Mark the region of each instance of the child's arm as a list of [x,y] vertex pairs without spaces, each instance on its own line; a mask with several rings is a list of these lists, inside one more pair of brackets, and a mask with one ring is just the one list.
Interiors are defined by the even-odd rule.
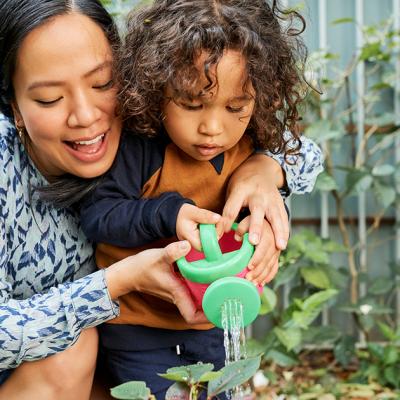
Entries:
[[[89,239],[95,242],[103,242],[123,247],[136,247],[147,244],[161,238],[168,238],[176,235],[176,222],[179,211],[184,204],[193,204],[192,200],[182,197],[178,192],[167,192],[156,198],[145,198],[141,197],[143,186],[161,164],[157,158],[157,148],[155,143],[145,138],[133,137],[127,135],[122,142],[113,166],[82,204],[80,209],[82,228]],[[215,214],[204,209],[199,217],[202,223],[215,223]]]

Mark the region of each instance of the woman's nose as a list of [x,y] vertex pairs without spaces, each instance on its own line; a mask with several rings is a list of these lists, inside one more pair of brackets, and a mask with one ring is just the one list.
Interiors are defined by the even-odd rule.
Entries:
[[89,94],[83,93],[79,93],[74,99],[68,119],[68,125],[71,127],[87,127],[92,125],[96,121],[100,118],[101,112]]

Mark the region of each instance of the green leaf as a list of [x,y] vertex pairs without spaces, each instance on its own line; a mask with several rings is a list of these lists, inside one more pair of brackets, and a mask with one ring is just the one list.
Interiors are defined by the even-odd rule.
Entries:
[[221,369],[222,374],[216,379],[209,381],[208,388],[208,398],[215,396],[220,393],[228,390],[247,381],[249,379],[254,375],[260,366],[261,358],[259,355],[258,357],[250,358],[243,360],[237,361],[230,364]]
[[337,295],[338,291],[334,289],[328,289],[326,290],[317,292],[306,299],[303,303],[303,310],[307,310],[307,309],[319,307],[333,297]]
[[199,382],[207,382],[214,379],[218,378],[221,374],[221,372],[219,371],[209,371],[211,372],[207,372],[202,375],[201,376],[198,381]]
[[184,382],[187,384],[192,384],[197,383],[202,381],[203,375],[213,370],[214,365],[210,363],[204,364],[200,363],[191,365],[169,368],[166,373],[159,373],[158,375],[166,379],[173,380],[179,382]]
[[379,321],[378,320],[377,324],[381,332],[387,340],[392,341],[396,340],[396,333],[390,326]]
[[312,344],[316,345],[320,344],[333,343],[337,341],[341,337],[342,333],[337,327],[332,325],[326,326],[310,326],[307,330],[303,332],[303,341]]
[[268,360],[270,360],[283,367],[291,367],[298,364],[298,360],[289,355],[282,352],[276,349],[272,349],[266,353],[265,358]]
[[267,314],[271,312],[275,309],[277,302],[277,297],[275,293],[272,289],[267,286],[265,286],[262,293],[261,298],[261,306],[259,311],[259,315],[263,315]]
[[122,384],[111,389],[111,396],[117,399],[124,400],[149,400],[151,393],[149,388],[147,388],[145,382],[139,381],[131,381]]
[[308,283],[320,289],[327,289],[331,287],[331,284],[328,276],[323,269],[322,269],[318,267],[303,267],[301,268],[300,269],[300,273],[304,280]]
[[381,277],[377,277],[373,282],[368,288],[368,293],[375,295],[381,295],[389,293],[392,289],[394,284],[392,280],[387,278]]
[[296,275],[298,270],[298,266],[294,265],[289,265],[289,266],[279,269],[278,273],[274,279],[273,282],[273,287],[275,291],[279,286],[280,286],[289,282],[293,279],[294,279]]
[[346,176],[346,193],[351,194],[356,193],[360,193],[366,190],[372,185],[373,179],[369,174],[369,172],[363,169],[347,168],[348,172]]
[[392,366],[385,368],[384,372],[384,376],[388,382],[396,388],[400,388],[400,383],[399,372],[398,367]]
[[367,347],[371,355],[376,359],[380,361],[383,361],[384,359],[384,347],[381,345],[377,343],[375,343],[369,342],[368,344],[367,342]]
[[339,188],[334,178],[326,172],[322,172],[317,178],[316,184],[315,185],[315,189],[318,190],[322,191],[326,191],[326,192],[334,190],[338,190]]
[[384,364],[387,365],[391,365],[395,364],[399,361],[400,355],[400,349],[399,349],[392,345],[389,345],[385,347],[384,352]]
[[323,239],[322,242],[322,247],[324,251],[331,253],[346,253],[349,251],[348,250],[344,245],[329,239]]
[[345,367],[349,365],[355,355],[356,346],[356,340],[353,336],[344,335],[334,348],[334,354],[336,359],[341,365]]
[[259,341],[253,338],[248,338],[250,339],[246,339],[246,349],[247,357],[252,358],[264,353],[266,349],[267,346]]
[[170,386],[167,391],[165,396],[165,400],[189,400],[190,396],[190,389],[187,385],[182,382],[176,382]]
[[332,286],[335,288],[343,288],[347,287],[349,280],[349,274],[347,269],[342,268],[326,267],[326,272],[328,276]]
[[372,175],[375,176],[388,176],[394,173],[395,172],[395,168],[393,165],[389,164],[384,164],[380,165],[377,165],[373,167],[372,171]]
[[304,311],[294,311],[292,315],[292,320],[287,322],[289,323],[284,325],[291,328],[295,328],[298,327],[303,329],[307,329],[312,322],[317,318],[321,311],[321,308],[314,308]]
[[379,42],[369,42],[371,43],[366,43],[363,47],[360,56],[360,60],[368,60],[372,61],[375,59],[379,59],[382,53],[381,48],[381,43]]
[[374,183],[373,190],[375,197],[384,209],[388,208],[391,204],[395,202],[396,198],[396,190],[392,187],[388,185],[380,183],[379,184],[376,180]]
[[359,321],[365,331],[369,332],[375,325],[375,317],[374,319],[373,315],[361,315],[363,314],[359,315]]
[[333,25],[345,23],[350,23],[354,22],[354,19],[349,17],[343,17],[345,18],[340,18],[335,20],[331,22]]
[[291,350],[298,346],[301,342],[302,338],[302,334],[300,329],[296,328],[284,329],[278,328],[280,327],[275,327],[273,330],[279,341],[284,345],[286,349],[290,351]]
[[324,142],[330,140],[339,138],[344,136],[344,132],[337,130],[333,130],[331,127],[332,123],[328,120],[323,120],[321,119],[309,125],[305,130],[305,136],[309,137],[318,143]]

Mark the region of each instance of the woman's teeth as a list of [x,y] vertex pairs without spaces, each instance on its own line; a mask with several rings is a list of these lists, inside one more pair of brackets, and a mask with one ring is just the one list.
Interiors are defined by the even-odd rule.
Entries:
[[76,141],[73,143],[80,145],[89,145],[94,144],[103,139],[104,135],[104,134],[101,135],[91,140],[83,141]]
[[74,150],[89,154],[91,154],[95,153],[101,148],[105,134],[102,134],[93,139],[84,141],[79,141],[69,142],[71,143]]

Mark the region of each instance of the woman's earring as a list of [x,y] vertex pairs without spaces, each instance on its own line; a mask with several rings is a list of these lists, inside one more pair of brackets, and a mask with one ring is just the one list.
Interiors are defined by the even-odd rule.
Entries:
[[15,126],[17,130],[19,137],[21,141],[22,142],[23,142],[25,135],[25,127],[21,127],[16,124],[15,125]]

